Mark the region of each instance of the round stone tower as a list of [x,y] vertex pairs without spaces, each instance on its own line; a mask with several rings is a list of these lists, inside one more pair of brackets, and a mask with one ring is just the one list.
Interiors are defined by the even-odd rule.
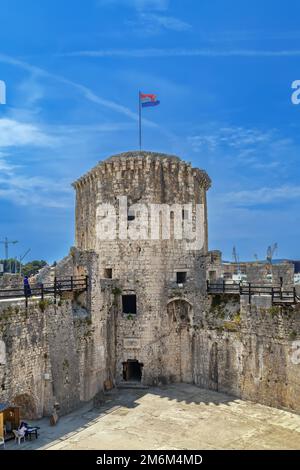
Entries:
[[207,224],[206,194],[211,182],[205,171],[196,168],[174,156],[151,152],[128,152],[108,158],[74,183],[76,191],[76,245],[79,250],[92,250],[98,254],[100,280],[107,279],[106,284],[117,283],[118,288],[113,290],[117,300],[117,314],[106,321],[114,322],[113,329],[115,333],[115,369],[113,373],[115,382],[140,380],[145,384],[156,384],[174,381],[193,381],[193,331],[201,323],[204,309],[206,284]]

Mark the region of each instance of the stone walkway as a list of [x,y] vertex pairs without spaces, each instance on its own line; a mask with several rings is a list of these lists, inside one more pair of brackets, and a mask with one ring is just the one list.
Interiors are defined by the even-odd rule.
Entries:
[[36,423],[41,427],[39,440],[28,441],[18,446],[13,442],[7,443],[7,449],[97,449],[101,450],[116,449],[275,449],[300,449],[300,416],[295,414],[231,397],[227,395],[202,389],[192,385],[180,384],[157,388],[151,388],[147,390],[120,390],[109,393],[103,406],[98,409],[92,408],[91,404],[87,404],[80,409],[60,419],[56,427],[50,427],[48,418]]

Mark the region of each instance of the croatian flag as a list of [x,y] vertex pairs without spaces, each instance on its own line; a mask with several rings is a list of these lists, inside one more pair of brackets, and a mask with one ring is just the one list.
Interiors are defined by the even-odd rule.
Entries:
[[153,94],[146,94],[140,93],[140,98],[141,106],[144,107],[156,106],[160,104],[160,101],[157,100],[157,96]]

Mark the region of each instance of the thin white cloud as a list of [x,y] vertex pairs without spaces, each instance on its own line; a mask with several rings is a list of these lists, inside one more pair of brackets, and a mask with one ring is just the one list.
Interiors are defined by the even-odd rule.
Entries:
[[[72,206],[73,194],[70,184],[69,170],[66,177],[61,177],[53,173],[50,167],[49,177],[33,176],[29,175],[30,166],[12,163],[15,157],[15,150],[26,150],[25,159],[30,151],[30,161],[36,159],[49,169],[49,164],[52,160],[57,161],[57,155],[61,153],[61,167],[65,160],[69,159],[70,149],[76,147],[76,142],[81,143],[84,135],[107,133],[130,129],[134,123],[107,123],[82,126],[80,125],[40,126],[36,124],[26,123],[11,119],[0,119],[0,200],[9,201],[19,206],[26,206],[31,205],[52,208],[67,208]],[[41,149],[50,149],[50,155],[40,155]],[[66,153],[60,150],[66,148]]]
[[8,161],[9,154],[0,151],[0,171],[8,173],[12,172],[14,170],[15,166],[10,164]]
[[217,161],[221,160],[227,164],[231,168],[235,166],[241,167],[241,165],[250,168],[263,171],[274,170],[280,165],[283,171],[286,166],[286,155],[289,155],[289,162],[293,159],[296,153],[298,154],[297,147],[292,139],[282,137],[277,129],[272,129],[246,128],[239,126],[223,126],[218,123],[211,123],[198,129],[196,134],[188,137],[188,142],[195,153],[206,153],[212,160]]
[[238,149],[244,152],[244,157],[251,152],[251,147],[257,149],[257,146],[273,142],[275,138],[275,130],[264,131],[254,128],[244,128],[240,126],[218,126],[217,130],[213,129],[209,132],[202,131],[199,135],[190,136],[188,140],[194,151],[198,151],[202,149],[207,149],[212,151],[221,146],[228,146],[229,148]]
[[17,205],[21,206],[36,205],[41,207],[58,208],[66,208],[72,206],[72,192],[69,183],[64,179],[58,181],[54,181],[49,178],[36,177],[20,174],[18,174],[18,167],[9,164],[5,158],[0,153],[0,168],[1,172],[0,179],[0,199],[10,201]]
[[[133,112],[128,108],[118,103],[103,98],[95,94],[91,89],[64,77],[57,75],[18,59],[0,53],[0,62],[22,69],[30,74],[29,80],[23,82],[19,90],[24,97],[24,109],[11,108],[7,111],[9,116],[0,120],[0,149],[10,149],[26,147],[43,148],[50,147],[57,151],[60,146],[70,144],[70,139],[74,144],[74,135],[78,136],[79,126],[51,126],[38,124],[34,118],[37,111],[36,104],[43,96],[44,91],[39,82],[42,78],[58,82],[72,88],[89,101],[114,111],[132,121],[138,121],[138,113]],[[0,164],[1,174],[5,177],[0,180],[0,198],[12,202],[17,205],[26,205],[30,204],[42,207],[66,208],[72,205],[70,181],[64,181],[58,184],[53,179],[31,178],[26,175],[26,169],[10,164],[11,156],[1,153]],[[125,129],[131,123],[106,123],[87,127],[89,132],[114,132],[119,129]],[[144,118],[144,124],[150,127],[159,127],[156,123]],[[64,196],[66,186],[70,197]]]
[[[0,54],[0,62],[15,66],[27,71],[36,78],[39,77],[45,78],[56,81],[60,83],[68,86],[74,89],[87,100],[105,108],[109,109],[138,123],[139,117],[139,113],[131,111],[131,109],[117,102],[103,98],[96,94],[89,88],[83,85],[68,79],[62,76],[51,73],[45,70],[10,56]],[[162,126],[144,117],[143,120],[143,125],[150,128],[155,128],[164,136],[173,141],[176,137]]]
[[[64,208],[70,207],[72,203],[71,197],[72,193],[69,182],[65,179],[55,180],[48,178],[37,176],[32,176],[24,173],[25,169],[18,165],[11,163],[13,159],[13,155],[6,152],[0,152],[0,200],[5,200],[20,206],[36,205],[41,207]],[[30,146],[30,148],[34,145],[34,141],[40,137],[36,130],[18,123],[10,122],[10,126],[16,130],[16,134],[14,137],[6,135],[5,145],[9,143],[8,147],[15,145]],[[48,146],[48,140],[43,137],[38,146]],[[0,135],[3,134],[0,120]]]
[[152,10],[157,11],[163,11],[167,9],[169,5],[169,0],[97,0],[97,5],[101,7],[108,6],[132,8],[138,11]]
[[35,112],[37,111],[36,107],[39,101],[45,97],[45,92],[44,88],[38,79],[34,74],[29,74],[31,75],[21,82],[17,89],[18,94],[19,94],[22,101],[22,107],[32,110],[34,108]]
[[[61,195],[55,199],[53,193],[48,195],[41,191],[41,188],[35,186],[31,188],[27,188],[23,190],[16,188],[13,184],[12,186],[3,189],[1,186],[0,191],[0,199],[8,201],[14,203],[15,205],[27,207],[31,206],[35,206],[47,208],[66,209],[72,207],[71,198],[62,198]],[[49,180],[47,184],[52,184]]]
[[153,35],[158,34],[164,31],[184,32],[192,29],[192,26],[188,23],[178,18],[155,13],[140,13],[136,20],[128,22],[129,26],[137,33],[144,35]]
[[155,58],[178,57],[247,57],[251,58],[260,57],[268,58],[277,57],[300,57],[300,49],[280,50],[266,50],[244,49],[231,49],[225,50],[181,48],[168,49],[156,48],[147,48],[143,49],[111,49],[89,50],[82,50],[61,54],[59,55],[73,57],[80,56],[106,58],[104,57],[137,58]]
[[[96,94],[89,88],[85,86],[61,76],[52,73],[23,61],[0,53],[0,62],[8,64],[23,69],[36,76],[48,78],[69,86],[76,90],[89,101],[112,110],[129,118],[135,121],[139,119],[138,113],[133,112],[128,108],[114,101],[105,99]],[[157,124],[147,119],[144,119],[144,124],[153,127],[158,127]]]
[[4,119],[0,119],[0,148],[3,148],[17,146],[22,146],[47,147],[57,145],[57,139],[45,133],[36,125],[27,123],[19,122],[13,119],[2,118]]
[[126,22],[130,27],[132,32],[144,35],[151,35],[158,34],[163,31],[168,31],[183,32],[191,29],[191,25],[182,19],[171,16],[165,14],[166,10],[168,10],[169,2],[168,0],[98,0],[97,5],[101,7],[108,6],[113,6],[118,8],[125,7],[135,11],[135,18]]
[[232,192],[227,193],[220,196],[224,202],[236,205],[236,206],[240,205],[247,206],[255,205],[259,205],[282,202],[296,200],[300,198],[300,186],[283,185],[279,187],[264,187],[256,189],[247,190]]
[[255,30],[236,30],[214,31],[214,32],[202,30],[198,34],[201,40],[210,43],[220,44],[229,43],[246,42],[266,40],[276,41],[289,40],[293,41],[299,39],[300,39],[300,31],[277,31]]

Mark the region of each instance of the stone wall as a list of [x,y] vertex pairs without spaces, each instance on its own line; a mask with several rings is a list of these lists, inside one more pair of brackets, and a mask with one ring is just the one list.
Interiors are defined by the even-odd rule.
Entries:
[[[64,414],[77,407],[82,400],[91,399],[95,393],[88,394],[84,391],[89,388],[89,383],[93,381],[89,374],[91,367],[94,349],[98,347],[93,341],[91,319],[86,310],[81,308],[83,314],[78,317],[78,306],[74,311],[72,299],[62,299],[55,305],[46,301],[42,303],[31,301],[27,310],[22,303],[17,304],[1,305],[0,316],[0,340],[2,347],[2,351],[0,363],[0,402],[7,401],[20,405],[24,418],[35,418],[51,414],[54,404],[58,403],[60,407],[60,413]],[[105,378],[100,375],[101,389]]]
[[212,312],[209,313],[209,322],[203,329],[196,333],[193,339],[193,362],[195,383],[205,387],[211,388],[271,406],[287,408],[300,412],[300,305],[287,308],[270,306],[266,307],[249,306],[244,304],[239,315],[235,314],[229,321],[228,317],[220,318],[220,309],[215,311],[215,323],[212,317]]
[[23,277],[18,274],[16,274],[4,273],[4,274],[0,276],[0,289],[5,289],[14,288],[16,289],[23,288]]
[[37,309],[31,309],[26,312],[23,305],[17,305],[1,306],[0,319],[0,340],[5,344],[5,360],[0,366],[0,401],[15,401],[22,406],[26,402],[26,414],[28,418],[34,418],[50,412],[52,391],[49,388],[49,382],[46,382],[44,378],[45,374],[50,372],[49,367],[49,348],[47,342],[47,337],[45,317]]

